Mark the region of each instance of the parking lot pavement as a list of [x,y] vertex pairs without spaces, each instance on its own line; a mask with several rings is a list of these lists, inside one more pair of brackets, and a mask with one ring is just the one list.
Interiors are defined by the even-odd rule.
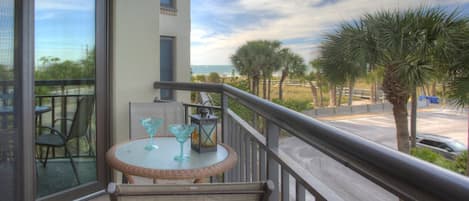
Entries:
[[[318,119],[328,124],[338,128],[360,136],[392,148],[396,148],[396,132],[394,120],[392,113],[386,113],[382,114],[360,115],[355,116],[348,116]],[[418,112],[417,127],[417,133],[434,134],[449,137],[457,140],[467,145],[468,126],[467,123],[467,114],[456,110],[440,108],[433,108],[424,110]]]
[[[280,142],[280,149],[286,153],[301,166],[307,169],[310,173],[315,178],[345,200],[358,200],[373,201],[377,200],[390,201],[399,200],[398,198],[365,178],[322,153],[298,139],[294,137],[283,138]],[[335,117],[331,117],[318,119],[328,124],[370,140],[395,149],[396,147],[396,133],[394,121],[392,113],[385,113],[381,114],[371,114]],[[467,145],[467,134],[468,130],[467,119],[467,112],[462,113],[449,109],[435,108],[419,110],[417,124],[417,132],[435,134],[454,138]],[[308,196],[306,200],[313,200],[312,196]],[[294,183],[291,183],[291,189],[294,189]],[[294,198],[294,190],[290,196]]]

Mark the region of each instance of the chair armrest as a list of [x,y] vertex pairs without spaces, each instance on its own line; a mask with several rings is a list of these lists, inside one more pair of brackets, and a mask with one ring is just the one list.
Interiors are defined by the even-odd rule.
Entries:
[[58,130],[54,128],[47,126],[41,126],[39,127],[40,131],[42,129],[46,129],[50,130],[50,134],[57,135],[62,138],[63,141],[66,142],[66,136],[65,136]]

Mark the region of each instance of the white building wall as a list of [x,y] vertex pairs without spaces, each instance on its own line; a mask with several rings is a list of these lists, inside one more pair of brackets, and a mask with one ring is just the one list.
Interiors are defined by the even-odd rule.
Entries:
[[136,1],[124,0],[113,0],[112,7],[112,37],[111,86],[112,108],[111,119],[113,144],[118,143],[128,140],[129,133],[129,102],[151,102],[158,93],[153,88],[153,82],[159,79],[159,58],[160,54],[159,27],[160,5],[159,1],[151,0],[140,0]]
[[[154,98],[160,96],[158,90],[153,89],[153,82],[160,79],[160,36],[170,36],[175,38],[174,69],[174,80],[181,82],[190,82],[190,0],[175,0],[176,5],[176,9],[170,12],[160,9],[160,1],[156,0],[140,0],[136,1],[124,0],[113,0],[112,5],[112,29],[111,82],[111,106],[112,110],[111,119],[111,124],[112,140],[113,144],[123,142],[128,140],[129,124],[129,102],[151,102]],[[187,102],[190,97],[190,92],[177,92],[176,95],[177,100]]]
[[[190,0],[175,0],[175,10],[167,10],[161,7],[160,22],[160,36],[167,36],[175,38],[174,71],[174,80],[181,82],[189,82],[191,77],[190,58],[190,22]],[[176,96],[178,101],[189,101],[189,93],[185,92],[177,91]]]

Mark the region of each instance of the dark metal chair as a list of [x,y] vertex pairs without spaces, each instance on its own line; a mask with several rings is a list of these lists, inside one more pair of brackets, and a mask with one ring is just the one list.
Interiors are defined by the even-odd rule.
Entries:
[[[90,138],[88,135],[91,119],[93,113],[94,101],[94,96],[85,96],[81,97],[77,104],[76,111],[74,115],[73,119],[55,119],[54,122],[58,121],[62,121],[66,120],[71,122],[71,126],[67,133],[63,134],[60,130],[50,127],[42,126],[40,127],[41,131],[44,129],[48,131],[48,132],[43,133],[36,138],[36,145],[43,146],[47,146],[46,155],[44,161],[40,161],[45,168],[47,163],[50,148],[64,147],[65,152],[65,156],[69,157],[77,182],[80,183],[76,167],[71,154],[67,146],[67,142],[75,137],[78,141],[80,137],[85,137],[87,140],[89,146],[90,152],[92,151]],[[40,156],[42,157],[42,150]]]

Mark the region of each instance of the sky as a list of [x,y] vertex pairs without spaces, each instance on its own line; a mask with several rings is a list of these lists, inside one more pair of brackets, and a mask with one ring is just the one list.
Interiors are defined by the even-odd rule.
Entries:
[[[306,62],[318,57],[318,47],[324,35],[334,30],[338,24],[358,18],[366,12],[373,12],[384,9],[395,9],[414,8],[422,5],[441,6],[449,10],[458,7],[469,16],[469,0],[308,0],[191,0],[191,65],[230,65],[229,57],[235,52],[237,48],[248,41],[257,39],[280,40],[284,47],[288,47],[303,57]],[[58,57],[64,60],[79,60],[85,57],[87,49],[91,50],[95,43],[94,39],[95,25],[94,4],[95,0],[36,0],[35,25],[35,47],[36,63],[41,66],[40,58],[46,56]],[[12,0],[0,0],[1,4],[0,9],[0,63],[11,63],[12,59],[11,49],[13,48],[12,37]]]
[[319,56],[318,47],[324,35],[333,31],[340,23],[357,19],[366,12],[374,12],[385,9],[395,9],[414,8],[421,5],[434,6],[440,6],[449,10],[459,7],[465,15],[469,15],[469,0],[337,0],[218,0],[191,0],[191,65],[230,65],[229,57],[234,54],[237,48],[248,41],[257,39],[278,40],[282,42],[283,46],[291,49],[302,56],[307,62]]
[[95,0],[36,0],[35,25],[35,54],[37,66],[41,66],[40,58],[49,56],[61,58],[63,60],[79,60],[84,58],[86,54],[86,49],[90,50],[94,48],[95,40]]

